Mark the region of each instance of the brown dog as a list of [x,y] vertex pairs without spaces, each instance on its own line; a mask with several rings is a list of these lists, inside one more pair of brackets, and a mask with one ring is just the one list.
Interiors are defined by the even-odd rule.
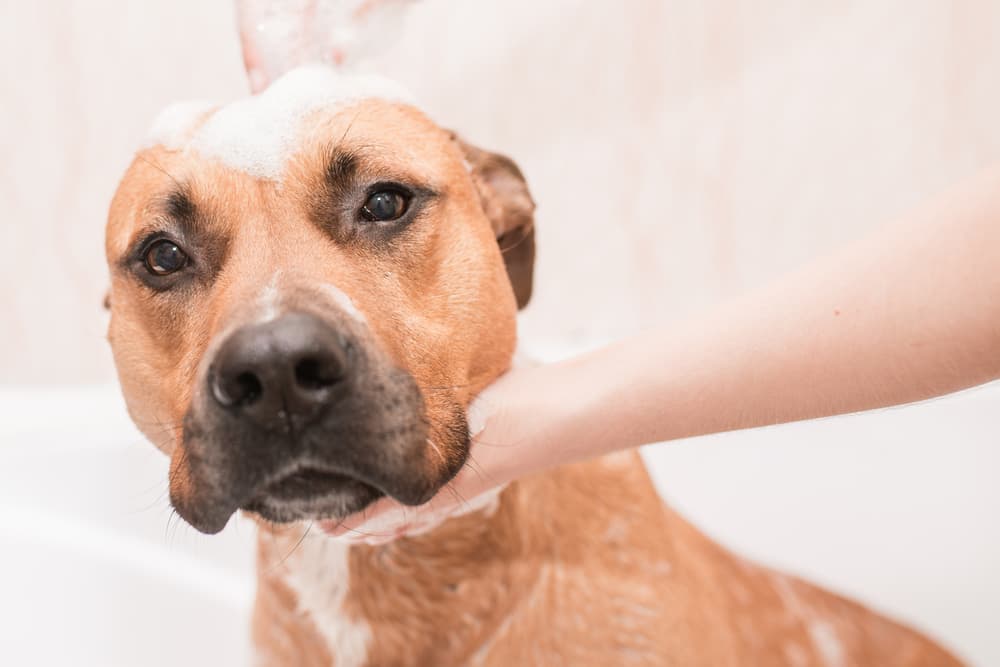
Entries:
[[131,415],[147,436],[171,457],[170,497],[180,515],[202,532],[218,532],[238,509],[253,514],[260,524],[258,593],[253,632],[261,664],[289,666],[742,665],[955,665],[957,661],[924,637],[828,592],[748,563],[715,545],[662,504],[636,454],[616,455],[512,484],[491,507],[447,521],[429,533],[376,546],[348,546],[306,528],[311,520],[344,517],[386,494],[411,505],[426,501],[466,463],[469,443],[464,409],[474,395],[508,368],[515,344],[515,313],[530,298],[534,207],[520,172],[508,159],[467,146],[404,101],[404,95],[386,83],[310,67],[288,74],[262,95],[224,107],[176,106],[158,119],[151,146],[137,154],[111,205],[106,249],[112,275],[110,339]]

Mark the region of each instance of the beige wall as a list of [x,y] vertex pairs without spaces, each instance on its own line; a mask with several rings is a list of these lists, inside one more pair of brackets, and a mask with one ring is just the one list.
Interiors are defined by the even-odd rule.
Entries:
[[[523,321],[526,333],[536,339],[582,344],[672,319],[754,285],[848,239],[997,157],[1000,147],[1000,42],[992,36],[1000,22],[1000,3],[917,0],[872,2],[722,2],[507,0],[502,2],[426,0],[411,13],[409,31],[380,59],[383,70],[409,84],[433,116],[481,145],[501,149],[519,160],[539,201],[539,257],[537,299]],[[132,2],[99,0],[32,3],[4,0],[0,7],[0,129],[0,382],[78,382],[110,378],[111,368],[102,338],[104,321],[99,305],[106,280],[101,237],[106,208],[118,179],[156,110],[172,100],[188,98],[226,99],[245,92],[231,6],[224,2]]]

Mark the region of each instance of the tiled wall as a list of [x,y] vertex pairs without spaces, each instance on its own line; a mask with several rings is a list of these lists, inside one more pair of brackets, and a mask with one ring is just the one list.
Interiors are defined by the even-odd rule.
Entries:
[[[578,345],[672,320],[754,285],[850,239],[1000,155],[1000,54],[1000,3],[919,0],[778,2],[630,0],[505,0],[500,3],[425,0],[410,15],[409,29],[380,60],[383,69],[410,86],[435,118],[482,145],[503,150],[522,164],[539,203],[539,258],[536,300],[522,323],[532,338]],[[0,382],[81,382],[109,378],[112,371],[104,342],[102,225],[118,178],[156,110],[176,98],[228,99],[245,91],[231,5],[191,0],[134,3],[69,0],[60,3],[0,3]]]

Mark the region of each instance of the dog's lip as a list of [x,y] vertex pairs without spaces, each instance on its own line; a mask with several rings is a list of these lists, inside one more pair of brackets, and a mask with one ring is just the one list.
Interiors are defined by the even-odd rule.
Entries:
[[280,477],[266,485],[260,493],[272,500],[295,500],[316,497],[328,494],[332,491],[347,491],[356,486],[365,487],[373,486],[352,476],[339,472],[306,465]]
[[[375,491],[407,505],[419,505],[429,500],[437,489],[429,487],[409,488],[398,482],[402,481],[375,470],[365,470],[363,466],[353,465],[343,462],[317,460],[313,457],[308,457],[289,470],[276,475],[254,494],[255,498],[268,497],[274,500],[283,500],[282,496],[275,496],[272,492],[287,493],[289,499],[301,500],[320,496],[331,492],[362,488],[367,491]],[[306,490],[306,493],[296,493],[296,490]]]
[[279,523],[286,523],[304,520],[317,521],[346,516],[363,508],[384,494],[376,486],[351,475],[321,467],[301,466],[274,478],[260,489],[251,499],[240,506],[241,510],[259,515],[267,520]]

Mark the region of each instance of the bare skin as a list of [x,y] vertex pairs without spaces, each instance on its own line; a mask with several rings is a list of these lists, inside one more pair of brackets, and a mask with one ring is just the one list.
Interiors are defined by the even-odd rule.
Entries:
[[[469,416],[474,442],[471,460],[448,488],[422,507],[412,509],[387,498],[338,524],[322,526],[329,533],[363,541],[406,533],[406,527],[462,509],[468,500],[517,479],[563,465],[655,442],[893,406],[942,395],[1000,378],[1000,171],[999,167],[982,174],[880,229],[877,233],[768,286],[676,326],[652,331],[557,365],[514,369],[479,395]],[[348,57],[332,40],[337,31],[313,29],[320,17],[344,21],[351,30],[360,30],[375,10],[410,4],[407,0],[299,0],[283,3],[255,0],[237,0],[244,59],[253,93],[261,91],[280,72],[313,57],[340,64]],[[266,18],[277,16],[298,27],[291,34],[269,31]],[[342,6],[341,14],[319,11]]]
[[[181,146],[159,144],[139,152],[109,207],[106,249],[111,275],[109,336],[127,406],[136,425],[170,458],[170,500],[181,517],[203,532],[218,532],[238,507],[258,522],[258,582],[252,629],[258,665],[437,667],[535,665],[879,665],[909,667],[961,664],[934,640],[828,591],[748,562],[712,542],[663,503],[635,452],[606,456],[511,483],[492,503],[381,546],[346,545],[310,529],[314,522],[359,508],[382,491],[348,475],[284,471],[324,463],[370,479],[404,502],[419,502],[461,468],[468,452],[466,406],[509,367],[516,342],[515,310],[530,299],[534,204],[523,176],[511,160],[468,145],[409,105],[374,98],[319,109],[299,122],[297,147],[284,162],[280,181],[265,180],[198,148],[204,126],[218,116],[194,118]],[[412,197],[413,207],[370,217],[365,212],[386,179]],[[254,395],[233,410],[231,378]],[[296,85],[332,83],[312,69]]]
[[[690,320],[686,325],[656,330],[565,362],[513,370],[482,392],[475,403],[478,425],[473,422],[475,468],[465,467],[453,485],[466,500],[494,487],[557,466],[655,442],[867,410],[928,399],[1000,378],[1000,169],[992,169],[955,188],[855,244],[753,293]],[[377,518],[379,528],[411,522],[422,512],[445,512],[462,504],[450,491],[415,510],[386,500],[328,530],[350,539]]]

